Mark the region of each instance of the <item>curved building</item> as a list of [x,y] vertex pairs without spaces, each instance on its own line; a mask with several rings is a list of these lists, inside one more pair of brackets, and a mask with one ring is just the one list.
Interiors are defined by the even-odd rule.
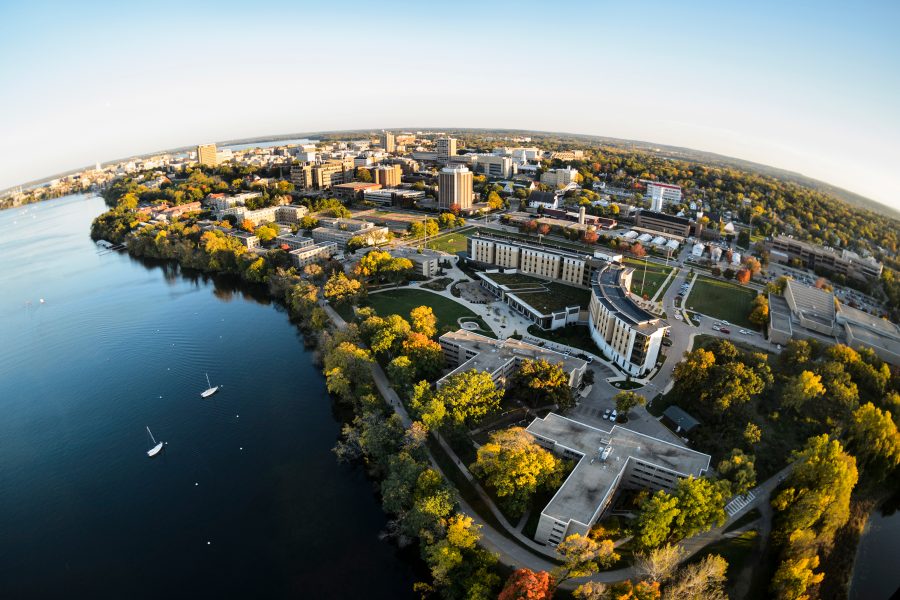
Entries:
[[633,270],[611,263],[594,273],[591,283],[591,298],[589,308],[589,325],[591,337],[607,358],[619,366],[630,375],[640,377],[650,372],[656,364],[663,338],[668,327],[665,321],[638,307],[628,296]]

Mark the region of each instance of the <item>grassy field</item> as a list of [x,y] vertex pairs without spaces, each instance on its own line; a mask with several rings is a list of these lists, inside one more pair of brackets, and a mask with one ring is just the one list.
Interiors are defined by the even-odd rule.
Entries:
[[753,299],[757,296],[756,290],[743,287],[733,283],[701,276],[696,281],[689,295],[684,302],[686,308],[717,319],[723,319],[741,327],[755,329],[748,319]]
[[552,311],[557,311],[572,306],[588,307],[590,300],[590,290],[578,288],[553,282],[544,283],[545,290],[539,291],[515,292],[518,297],[529,305],[545,314]]
[[631,291],[637,295],[642,296],[646,294],[648,298],[652,298],[662,285],[674,267],[668,267],[647,261],[646,264],[646,275],[644,275],[645,261],[632,258],[626,258],[623,263],[629,267],[634,268],[634,273],[632,278]]
[[408,319],[411,309],[424,305],[430,306],[437,318],[439,334],[449,331],[456,331],[459,327],[457,319],[463,317],[478,322],[483,331],[477,333],[495,337],[486,323],[477,315],[465,306],[449,298],[422,290],[410,289],[396,289],[370,295],[364,305],[370,306],[380,315],[398,314]]
[[470,227],[466,227],[454,232],[440,235],[434,238],[427,243],[427,248],[453,254],[467,250],[467,240],[470,235],[474,234],[476,230]]

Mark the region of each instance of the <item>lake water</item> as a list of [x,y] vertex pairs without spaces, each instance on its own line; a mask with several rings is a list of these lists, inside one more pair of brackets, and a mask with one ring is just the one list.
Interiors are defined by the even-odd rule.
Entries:
[[241,144],[227,145],[223,145],[220,149],[228,148],[234,151],[255,148],[266,148],[278,146],[311,144],[315,141],[304,138],[297,138],[299,139],[275,140],[271,140]]
[[[320,375],[283,309],[221,281],[186,276],[170,265],[149,265],[121,253],[101,253],[89,238],[89,222],[106,208],[98,197],[74,196],[0,212],[0,550],[0,598],[358,598],[411,598],[419,564],[377,538],[387,519],[361,470],[337,464],[331,451],[340,429]],[[145,453],[150,444],[145,426],[168,445],[163,455],[151,460]],[[206,374],[224,389],[210,399],[201,400]]]
[[896,598],[900,591],[900,571],[898,571],[898,555],[900,555],[900,510],[896,510],[900,498],[895,498],[892,503],[894,511],[887,515],[877,510],[870,516],[866,531],[860,541],[856,559],[850,593],[850,598],[859,600]]

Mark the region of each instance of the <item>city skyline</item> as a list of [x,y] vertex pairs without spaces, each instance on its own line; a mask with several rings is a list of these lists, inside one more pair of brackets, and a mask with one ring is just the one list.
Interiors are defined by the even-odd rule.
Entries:
[[[900,182],[894,163],[900,154],[897,80],[886,75],[900,69],[900,55],[890,27],[900,9],[887,3],[868,3],[851,11],[831,2],[810,8],[762,4],[751,11],[712,4],[619,6],[571,3],[550,13],[531,3],[483,6],[462,2],[455,11],[397,2],[393,11],[352,2],[344,13],[340,34],[303,24],[330,17],[324,5],[273,5],[254,21],[238,3],[177,5],[170,3],[114,9],[112,4],[92,3],[86,6],[4,5],[1,11],[0,74],[16,91],[0,99],[0,129],[5,133],[0,189],[94,163],[211,141],[278,135],[291,132],[422,126],[557,131],[643,141],[717,153],[800,173],[900,209],[894,193]],[[214,60],[198,61],[197,39],[207,35]],[[347,87],[323,85],[338,68]],[[479,20],[505,25],[494,33],[477,26]],[[430,42],[442,33],[451,37],[452,44],[436,46]]]

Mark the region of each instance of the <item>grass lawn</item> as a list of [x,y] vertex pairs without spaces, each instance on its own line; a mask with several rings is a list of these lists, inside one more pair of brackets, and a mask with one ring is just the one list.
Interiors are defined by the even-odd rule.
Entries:
[[451,233],[439,235],[428,242],[427,248],[453,254],[466,250],[468,237],[475,232],[475,228],[464,228]]
[[581,349],[593,353],[599,353],[598,348],[594,343],[590,336],[589,328],[585,326],[575,325],[571,325],[551,331],[544,331],[535,325],[530,325],[527,331],[529,335],[539,338]]
[[627,258],[623,261],[625,265],[634,269],[634,273],[632,277],[631,291],[637,295],[642,296],[646,294],[648,298],[652,298],[663,283],[668,275],[675,267],[661,265],[648,261],[646,263],[646,275],[644,275],[645,263],[643,260],[632,258]]
[[349,323],[355,318],[353,305],[349,303],[342,303],[338,305],[332,305],[334,309],[343,319]]
[[726,320],[735,325],[746,328],[755,329],[748,319],[753,301],[757,294],[756,290],[748,288],[732,283],[703,276],[699,276],[694,284],[689,296],[684,300],[685,307],[689,309],[717,319]]
[[541,291],[513,292],[523,301],[544,314],[554,311],[559,311],[571,306],[588,307],[590,300],[590,291],[554,282],[544,283],[545,290]]
[[483,331],[476,332],[493,337],[495,336],[489,326],[475,313],[463,305],[451,299],[427,291],[415,289],[395,289],[370,295],[364,304],[371,307],[380,315],[398,314],[408,319],[411,309],[424,305],[430,306],[438,320],[438,330],[440,334],[450,331],[456,331],[459,327],[457,319],[465,317],[469,320],[478,322]]

